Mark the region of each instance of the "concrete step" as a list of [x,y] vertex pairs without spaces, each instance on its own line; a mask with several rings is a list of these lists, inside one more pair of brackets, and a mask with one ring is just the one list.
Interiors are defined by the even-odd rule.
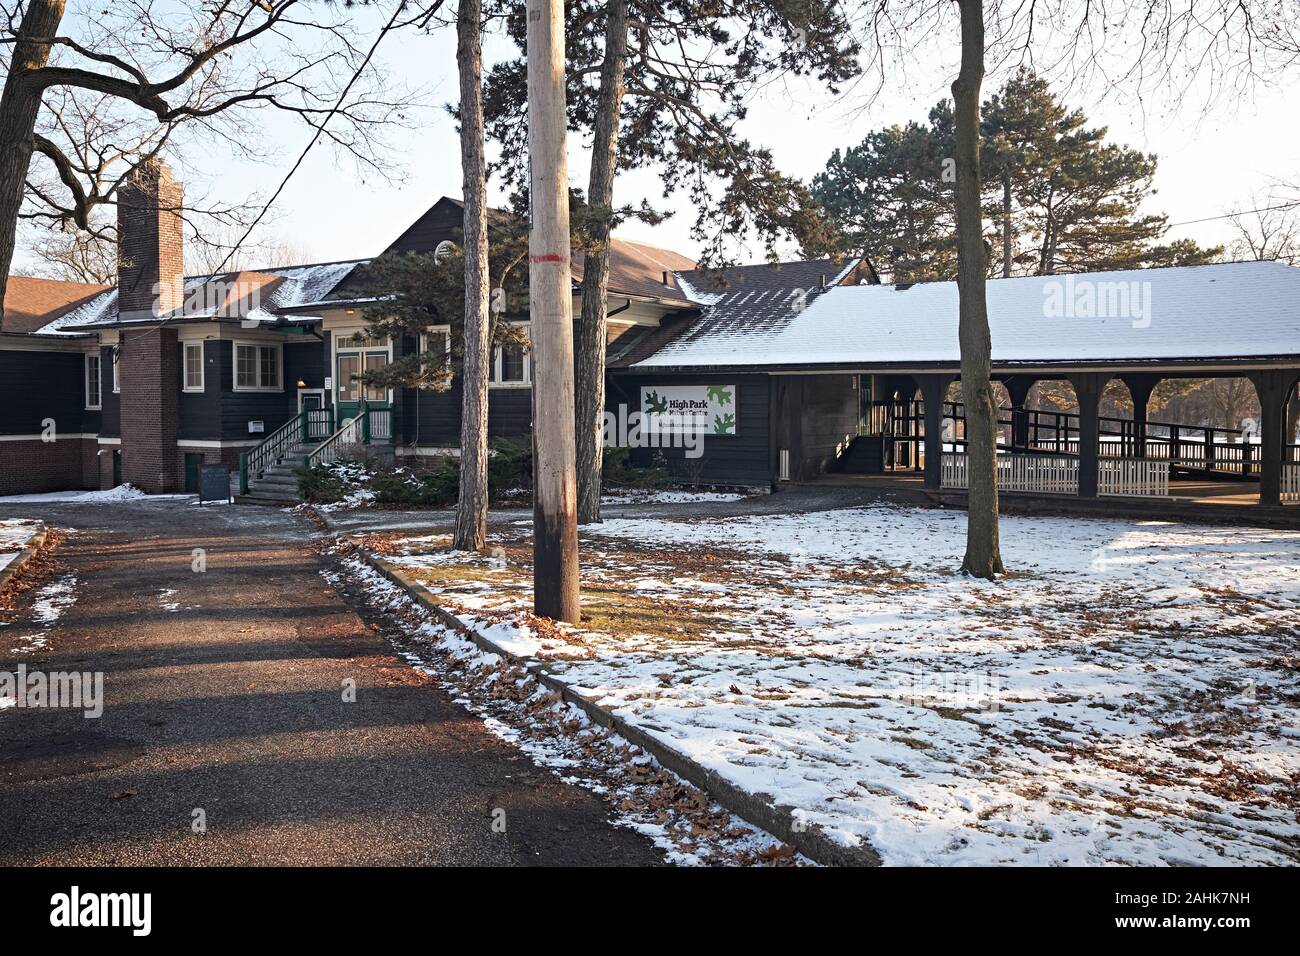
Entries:
[[288,497],[250,491],[249,495],[236,495],[235,500],[237,504],[245,504],[278,507],[287,507],[301,503],[297,497]]

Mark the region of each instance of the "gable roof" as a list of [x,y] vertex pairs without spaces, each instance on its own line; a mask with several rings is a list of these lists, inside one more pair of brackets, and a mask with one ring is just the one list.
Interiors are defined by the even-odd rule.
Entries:
[[4,300],[4,314],[0,332],[17,334],[31,334],[61,316],[65,315],[108,291],[111,287],[61,280],[11,275],[8,280]]
[[[1001,365],[1300,357],[1300,269],[1273,262],[1245,262],[1210,265],[990,280],[986,286],[994,364]],[[901,365],[959,365],[957,284],[953,281],[904,285],[840,286],[807,294],[801,310],[791,306],[788,290],[730,294],[720,299],[690,330],[637,364],[636,368],[757,367],[877,367]],[[1088,288],[1103,297],[1122,288],[1133,295],[1129,316],[1089,317],[1082,309],[1062,310],[1056,303],[1079,302]]]
[[[609,289],[611,295],[629,295],[656,299],[666,304],[687,307],[693,304],[680,288],[664,284],[665,273],[671,278],[676,271],[695,269],[695,261],[684,255],[643,242],[625,239],[615,236],[611,238]],[[446,240],[462,228],[464,202],[444,195],[423,213],[386,248],[384,252],[432,252],[440,241]],[[572,263],[573,282],[580,282],[583,273],[584,255],[575,251]],[[500,222],[512,218],[514,214],[508,210],[489,208],[489,221]]]

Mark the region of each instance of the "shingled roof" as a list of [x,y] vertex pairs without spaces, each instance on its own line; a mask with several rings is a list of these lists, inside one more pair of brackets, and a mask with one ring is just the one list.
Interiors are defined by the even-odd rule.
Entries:
[[0,332],[16,334],[30,334],[36,332],[54,320],[73,311],[109,291],[112,287],[60,280],[21,276],[9,276],[5,294],[3,322]]

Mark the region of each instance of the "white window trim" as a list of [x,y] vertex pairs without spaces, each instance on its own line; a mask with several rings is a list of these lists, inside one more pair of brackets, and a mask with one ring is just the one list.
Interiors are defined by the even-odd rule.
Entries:
[[[102,410],[102,387],[103,383],[102,366],[102,355],[97,351],[85,353],[83,364],[83,385],[86,410]],[[97,387],[99,402],[91,403],[89,370],[91,359],[96,361],[97,375]]]
[[[111,364],[112,370],[112,386],[111,390],[113,394],[120,394],[120,377],[119,368],[121,353],[120,355],[120,346],[110,349]],[[101,375],[102,373],[102,360],[101,362]]]
[[[525,349],[523,355],[523,381],[501,382],[503,367],[503,350],[501,346],[493,346],[491,373],[489,383],[489,388],[511,389],[530,388],[532,384],[531,353],[531,348]],[[510,324],[528,327],[530,323],[524,322]]]
[[432,334],[445,334],[446,355],[451,355],[451,327],[448,325],[432,325],[427,327],[425,331],[420,333],[419,344],[419,349],[421,354],[427,351],[427,347],[428,336]]
[[[205,391],[206,372],[205,367],[205,351],[203,341],[182,342],[182,391],[188,393],[201,393]],[[199,382],[197,386],[187,385],[188,373],[188,353],[191,348],[197,348],[199,352]]]
[[[237,392],[282,393],[284,389],[283,347],[281,343],[275,342],[271,343],[245,340],[233,340],[232,345],[232,382],[233,390]],[[267,348],[274,348],[277,356],[279,385],[275,386],[269,386],[259,385],[254,387],[238,385],[238,351],[240,347],[248,347],[256,349]],[[259,382],[261,373],[260,351],[259,351],[256,365]]]

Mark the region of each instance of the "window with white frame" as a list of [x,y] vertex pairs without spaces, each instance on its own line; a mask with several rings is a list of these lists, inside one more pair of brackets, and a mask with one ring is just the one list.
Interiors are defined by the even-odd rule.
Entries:
[[234,386],[236,391],[277,391],[281,389],[281,350],[279,345],[265,345],[246,343],[235,343],[235,381]]
[[85,354],[85,405],[87,409],[97,410],[101,408],[101,356],[97,351]]
[[531,381],[531,357],[529,349],[523,345],[508,344],[494,348],[491,384],[504,387],[528,385]]
[[183,347],[183,355],[184,361],[182,390],[188,392],[202,392],[204,388],[204,347],[202,342],[186,342]]
[[432,353],[443,357],[444,364],[450,360],[450,328],[445,326],[434,326],[428,328],[421,336],[420,348],[422,353]]

